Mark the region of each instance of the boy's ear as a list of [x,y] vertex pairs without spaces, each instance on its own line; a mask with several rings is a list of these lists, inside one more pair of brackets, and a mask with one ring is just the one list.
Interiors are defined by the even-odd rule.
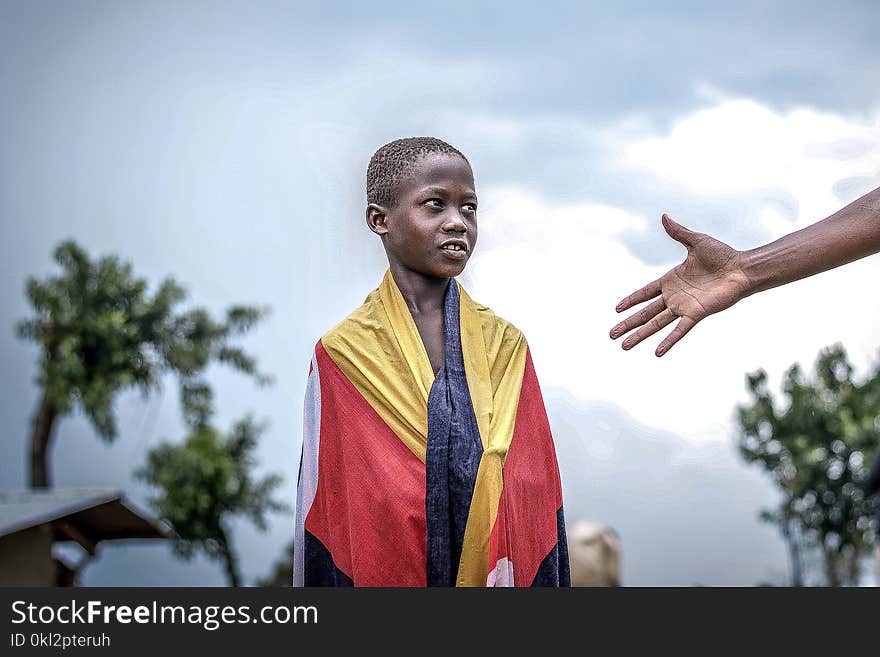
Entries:
[[384,207],[374,203],[370,203],[366,208],[366,221],[367,225],[371,231],[381,236],[387,234],[388,230],[386,222],[387,218],[387,213]]

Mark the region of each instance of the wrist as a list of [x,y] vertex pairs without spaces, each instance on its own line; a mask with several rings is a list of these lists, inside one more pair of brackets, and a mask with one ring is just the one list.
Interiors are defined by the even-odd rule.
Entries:
[[739,252],[740,269],[743,276],[743,297],[746,297],[769,288],[773,286],[768,265],[770,263],[764,248],[758,248]]

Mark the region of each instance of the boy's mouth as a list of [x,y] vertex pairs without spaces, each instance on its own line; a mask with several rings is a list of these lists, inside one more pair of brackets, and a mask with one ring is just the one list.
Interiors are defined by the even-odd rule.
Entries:
[[441,252],[442,250],[446,256],[456,259],[466,259],[469,249],[468,243],[463,240],[449,240],[440,245]]

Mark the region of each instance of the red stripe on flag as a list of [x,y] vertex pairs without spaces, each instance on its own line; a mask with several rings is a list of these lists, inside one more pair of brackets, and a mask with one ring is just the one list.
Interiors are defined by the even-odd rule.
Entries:
[[513,565],[515,586],[531,586],[543,560],[557,544],[557,511],[562,505],[562,493],[554,445],[542,396],[530,353],[527,353],[523,382],[517,412],[513,436],[503,468],[503,486],[496,523],[491,536],[489,568],[493,570],[498,559],[506,556]]
[[340,369],[319,342],[316,352],[321,391],[321,416],[317,493],[304,525],[331,553],[335,565],[353,580],[356,586],[426,586],[425,466],[392,431]]

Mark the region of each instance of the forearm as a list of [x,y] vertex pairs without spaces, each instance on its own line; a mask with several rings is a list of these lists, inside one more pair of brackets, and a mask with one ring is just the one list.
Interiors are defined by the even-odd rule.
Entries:
[[749,294],[765,290],[822,272],[880,251],[880,188],[877,188],[825,219],[764,246],[742,253],[742,269],[749,281]]

